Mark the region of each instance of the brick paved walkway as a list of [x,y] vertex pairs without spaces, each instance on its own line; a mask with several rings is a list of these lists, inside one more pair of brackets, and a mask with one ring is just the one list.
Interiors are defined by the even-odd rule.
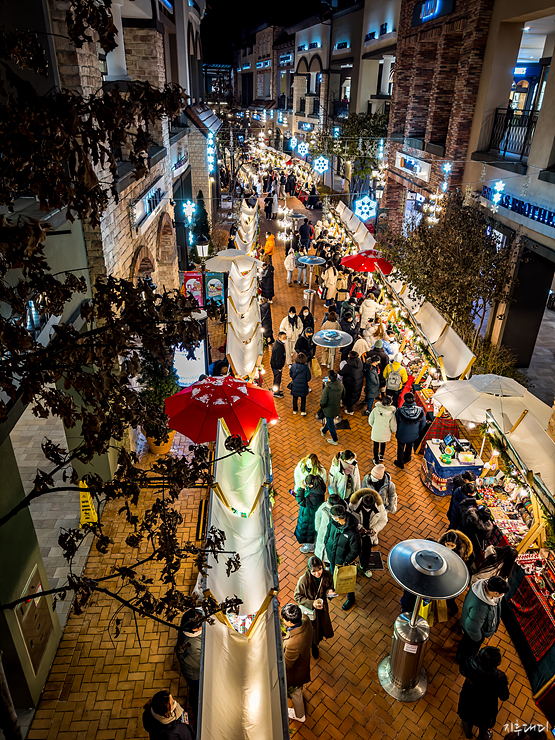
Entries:
[[[341,610],[341,597],[330,604],[335,637],[321,645],[321,658],[312,661],[312,682],[305,689],[307,716],[306,724],[291,723],[291,734],[309,740],[346,740],[391,738],[433,740],[463,737],[456,710],[462,680],[453,661],[457,639],[457,619],[433,628],[425,664],[430,683],[427,695],[415,704],[397,703],[382,690],[377,678],[377,665],[390,649],[392,624],[399,612],[400,589],[385,570],[357,584],[357,605],[347,614]],[[132,617],[124,613],[123,634],[112,642],[106,629],[117,607],[102,596],[81,616],[71,615],[30,734],[30,740],[117,740],[146,737],[140,721],[141,707],[156,690],[168,687],[183,704],[186,692],[174,655],[175,637],[167,629],[139,619],[140,646],[137,640]],[[329,446],[320,436],[314,414],[318,407],[321,379],[312,380],[306,417],[292,415],[290,395],[277,402],[282,421],[270,429],[270,440],[277,493],[274,516],[280,565],[280,603],[291,601],[295,584],[307,563],[293,536],[298,505],[286,492],[291,487],[294,466],[305,453],[316,452],[328,470],[335,451],[349,447],[357,452],[362,474],[372,467],[368,424],[359,406],[349,420],[352,430],[339,432],[340,447]],[[386,466],[393,475],[399,495],[399,508],[380,535],[380,549],[384,556],[395,543],[409,537],[437,537],[445,527],[447,500],[434,497],[419,483],[417,459],[402,472],[393,467],[394,443],[386,449]],[[535,708],[524,670],[502,625],[489,644],[498,645],[505,655],[501,667],[509,676],[511,698],[501,706],[494,738],[500,740],[504,722],[542,722],[542,716]],[[128,528],[115,513],[117,506],[106,507],[104,518],[108,533],[117,542],[106,557],[92,551],[87,567],[88,575],[104,575],[115,564],[121,564]],[[273,262],[276,269],[276,296],[272,305],[274,332],[290,306],[302,307],[302,287],[286,288],[283,243],[279,239]],[[179,507],[185,519],[183,539],[195,538],[198,502],[205,493],[197,490],[183,492]],[[194,577],[189,566],[182,573],[183,585],[192,585]],[[262,228],[276,231],[276,221],[262,222]],[[269,357],[265,354],[266,378],[270,384]],[[310,211],[306,213],[315,223],[320,212]],[[322,317],[321,302],[317,303],[317,325]],[[302,211],[301,203],[290,199],[290,206]],[[184,448],[184,438],[176,438],[176,449]],[[144,494],[143,503],[148,506],[151,494]]]

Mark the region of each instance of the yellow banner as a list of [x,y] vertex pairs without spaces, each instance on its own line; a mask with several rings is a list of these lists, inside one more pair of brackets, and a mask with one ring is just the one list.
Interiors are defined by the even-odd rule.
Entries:
[[80,528],[87,524],[91,524],[98,521],[98,516],[93,503],[92,499],[85,482],[81,481],[79,484],[80,489],[80,507],[81,511]]

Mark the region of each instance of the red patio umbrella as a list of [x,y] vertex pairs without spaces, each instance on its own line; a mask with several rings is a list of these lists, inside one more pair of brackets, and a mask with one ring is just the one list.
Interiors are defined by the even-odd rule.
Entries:
[[390,274],[393,268],[389,262],[383,258],[380,251],[372,249],[367,249],[353,255],[349,255],[341,259],[341,264],[359,272],[373,272],[377,265],[384,275]]
[[240,379],[225,377],[210,377],[197,382],[165,400],[165,409],[169,419],[170,428],[182,433],[197,444],[216,440],[216,435],[218,419],[223,418],[231,434],[239,434],[244,441],[248,441],[253,435],[261,417],[270,422],[278,418],[272,393]]

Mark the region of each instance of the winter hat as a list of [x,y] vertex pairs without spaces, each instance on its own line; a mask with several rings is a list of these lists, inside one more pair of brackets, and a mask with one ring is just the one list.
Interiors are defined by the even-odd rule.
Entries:
[[372,469],[370,474],[372,478],[374,478],[377,480],[381,480],[384,476],[386,471],[385,469],[385,465],[381,464],[378,464]]
[[400,354],[399,352],[394,355],[393,361],[401,363],[403,361],[403,357],[401,353]]
[[374,346],[376,348],[383,348],[383,342],[381,339],[377,339]]
[[289,309],[289,313],[296,313],[296,308],[293,306],[292,305]]

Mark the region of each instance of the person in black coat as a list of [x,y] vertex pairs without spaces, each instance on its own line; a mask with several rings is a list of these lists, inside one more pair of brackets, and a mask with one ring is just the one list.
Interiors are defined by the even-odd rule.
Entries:
[[273,372],[273,393],[274,397],[280,398],[284,397],[281,387],[282,372],[286,362],[286,347],[285,349],[286,336],[285,332],[279,332],[278,336],[272,347],[272,351],[270,361],[270,366]]
[[301,488],[297,489],[296,494],[297,501],[299,505],[299,511],[296,528],[294,533],[297,540],[301,545],[300,551],[304,553],[313,552],[316,540],[315,517],[317,509],[325,502],[326,485],[323,479],[318,475],[308,474],[305,479],[305,485]]
[[340,369],[340,373],[345,390],[345,402],[346,412],[349,416],[354,414],[354,406],[358,401],[362,391],[364,380],[364,369],[363,364],[357,352],[349,352],[346,364]]
[[306,398],[309,392],[309,382],[311,379],[311,375],[306,356],[302,353],[298,353],[296,359],[290,368],[291,386],[291,393],[293,397],[293,414],[298,414],[298,398],[301,400],[300,408],[302,416],[306,416]]
[[476,475],[471,471],[467,470],[460,474],[459,474],[453,478],[453,491],[462,486],[466,483],[473,483],[476,479]]
[[469,505],[464,500],[460,505],[460,524],[459,528],[471,541],[475,553],[482,552],[486,549],[488,540],[490,539],[493,532],[493,523],[490,510],[487,506],[471,504]]
[[273,201],[273,199],[270,193],[268,193],[265,198],[264,201],[264,205],[265,215],[267,219],[271,219],[272,215]]
[[391,360],[383,347],[383,341],[380,339],[376,340],[372,352],[380,356],[380,371],[381,385],[385,387],[385,380],[383,380],[383,372]]
[[461,659],[460,672],[466,679],[461,690],[458,707],[458,714],[461,719],[462,729],[469,740],[473,737],[473,729],[476,725],[479,730],[478,740],[490,740],[492,736],[491,730],[495,725],[499,708],[498,699],[504,701],[509,699],[509,692],[507,675],[498,668],[502,658],[499,648],[486,646],[475,656],[465,656]]
[[297,340],[294,348],[297,353],[301,353],[305,355],[307,359],[307,362],[310,366],[310,362],[315,355],[316,349],[316,345],[313,340],[314,331],[313,327],[307,326],[303,331]]
[[465,482],[464,484],[454,489],[448,509],[447,515],[449,522],[450,529],[458,529],[460,524],[461,516],[460,506],[463,501],[467,502],[465,506],[469,504],[475,505],[476,501],[476,484],[473,482]]
[[414,394],[408,391],[404,398],[404,403],[399,407],[395,413],[397,424],[396,436],[397,444],[397,457],[394,464],[401,469],[404,469],[404,464],[411,461],[413,446],[420,437],[426,426],[426,419],[424,409],[416,404]]
[[149,734],[150,740],[194,740],[188,724],[188,714],[184,713],[182,708],[173,698],[168,690],[158,691],[144,707],[142,718],[144,728]]
[[[361,537],[358,527],[358,522],[352,514],[346,511],[345,506],[332,506],[330,510],[331,516],[324,540],[324,546],[332,575],[334,574],[335,566],[352,564],[361,553]],[[350,592],[342,606],[343,610],[348,611],[355,603],[355,592]]]
[[365,394],[366,392],[365,401],[368,407],[363,411],[363,415],[368,416],[372,409],[375,399],[379,397],[381,385],[380,369],[381,357],[373,351],[367,356],[364,368],[366,383]]
[[262,297],[267,299],[272,302],[274,295],[274,269],[267,256],[264,259],[264,266],[259,281]]
[[352,343],[346,346],[341,348],[341,361],[346,360],[348,356],[353,343],[355,342],[358,336],[358,325],[352,312],[346,311],[340,322],[341,331],[348,333],[352,338]]
[[296,180],[295,175],[291,172],[288,176],[287,178],[286,191],[290,196],[294,196],[296,184]]
[[271,305],[267,298],[263,298],[260,305],[261,323],[264,335],[269,345],[274,343],[272,320]]
[[304,306],[301,310],[299,314],[304,328],[311,327],[314,331],[314,318],[308,307]]

